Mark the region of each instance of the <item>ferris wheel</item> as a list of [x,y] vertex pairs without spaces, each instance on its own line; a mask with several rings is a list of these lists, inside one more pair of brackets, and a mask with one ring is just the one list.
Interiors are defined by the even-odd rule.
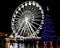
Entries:
[[28,34],[31,35],[35,35],[39,34],[39,33],[43,26],[44,22],[44,10],[43,10],[41,5],[38,3],[34,1],[27,1],[23,3],[18,6],[14,12],[12,17],[11,24],[11,26],[14,34],[15,33],[17,35],[24,36],[24,35],[28,36]]

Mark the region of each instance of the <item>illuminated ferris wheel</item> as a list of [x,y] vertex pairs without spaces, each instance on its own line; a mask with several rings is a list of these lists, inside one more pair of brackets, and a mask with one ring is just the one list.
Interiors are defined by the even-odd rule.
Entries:
[[27,1],[23,3],[17,7],[13,14],[11,22],[11,26],[14,34],[15,33],[17,35],[23,36],[27,35],[25,36],[31,35],[35,35],[39,34],[39,33],[43,26],[44,22],[44,10],[41,8],[43,7],[36,2],[34,1]]

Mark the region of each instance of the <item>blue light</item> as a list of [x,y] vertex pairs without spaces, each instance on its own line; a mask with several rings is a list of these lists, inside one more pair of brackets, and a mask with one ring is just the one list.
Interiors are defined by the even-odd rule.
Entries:
[[51,40],[53,41],[55,39],[54,30],[53,24],[51,18],[48,13],[47,13],[45,17],[44,25],[42,33],[42,39],[43,41],[47,41],[47,42]]

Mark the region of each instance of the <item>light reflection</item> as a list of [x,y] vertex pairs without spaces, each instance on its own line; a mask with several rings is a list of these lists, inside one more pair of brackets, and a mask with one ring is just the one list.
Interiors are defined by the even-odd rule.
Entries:
[[14,44],[10,45],[10,48],[36,48],[35,44],[31,44],[25,43],[12,43]]
[[16,48],[18,48],[18,43],[13,43],[13,47]]

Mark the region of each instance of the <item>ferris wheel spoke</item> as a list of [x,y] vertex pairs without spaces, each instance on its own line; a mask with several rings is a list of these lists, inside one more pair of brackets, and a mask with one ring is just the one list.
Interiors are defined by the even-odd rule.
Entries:
[[22,28],[19,28],[17,32],[17,35],[19,33]]
[[21,30],[20,35],[23,33],[23,29],[25,32],[25,24],[24,26]]
[[35,9],[34,13],[32,13],[36,16],[40,15],[40,11],[39,11]]
[[29,22],[28,23],[30,28],[33,34],[34,30]]
[[18,34],[22,28],[18,28],[18,31],[16,32],[17,36]]
[[31,14],[33,14],[34,13],[36,9],[32,9],[31,12],[32,10]]
[[30,30],[30,35],[31,33],[31,28],[29,27],[29,23],[28,26],[27,25],[29,32]]
[[19,33],[22,28],[19,28],[17,32],[17,35]]
[[32,14],[37,15],[37,10],[34,10],[36,11]]
[[30,26],[27,26],[30,33],[31,35],[31,31],[29,27]]
[[23,20],[19,18],[15,18],[15,22],[18,22],[18,20]]
[[20,10],[22,16],[22,12],[24,11]]
[[[18,8],[20,11],[18,13],[21,17],[25,14],[21,13],[24,11],[21,10],[22,9],[18,7]],[[24,9],[23,8],[23,10],[24,10]]]
[[34,16],[34,18],[40,18],[41,16],[39,14],[38,16]]
[[20,17],[24,18],[23,17],[23,14],[19,13]]
[[30,22],[33,23],[37,25],[39,25],[39,24],[33,21]]
[[32,21],[40,21],[40,19],[32,19]]
[[18,30],[18,34],[21,29],[20,27]]
[[19,33],[19,31],[23,28],[21,28],[24,22],[24,20],[23,20],[19,28],[17,33]]
[[16,18],[14,19],[19,20],[21,18]]
[[24,29],[24,33],[26,30],[26,26]]
[[31,10],[31,7],[28,9]]
[[17,33],[19,33],[19,31],[23,28],[21,28],[24,21],[25,20],[23,20]]
[[30,11],[32,12],[32,15],[35,10],[34,7],[33,9],[32,7]]
[[24,19],[20,25],[21,28],[24,22]]
[[16,14],[16,16],[19,18],[23,18],[21,16]]
[[36,29],[37,29],[31,22],[30,24]]
[[[24,22],[24,21],[23,19],[22,23],[19,23],[20,25],[21,28],[22,26]],[[18,25],[18,21],[14,21],[15,25]]]

